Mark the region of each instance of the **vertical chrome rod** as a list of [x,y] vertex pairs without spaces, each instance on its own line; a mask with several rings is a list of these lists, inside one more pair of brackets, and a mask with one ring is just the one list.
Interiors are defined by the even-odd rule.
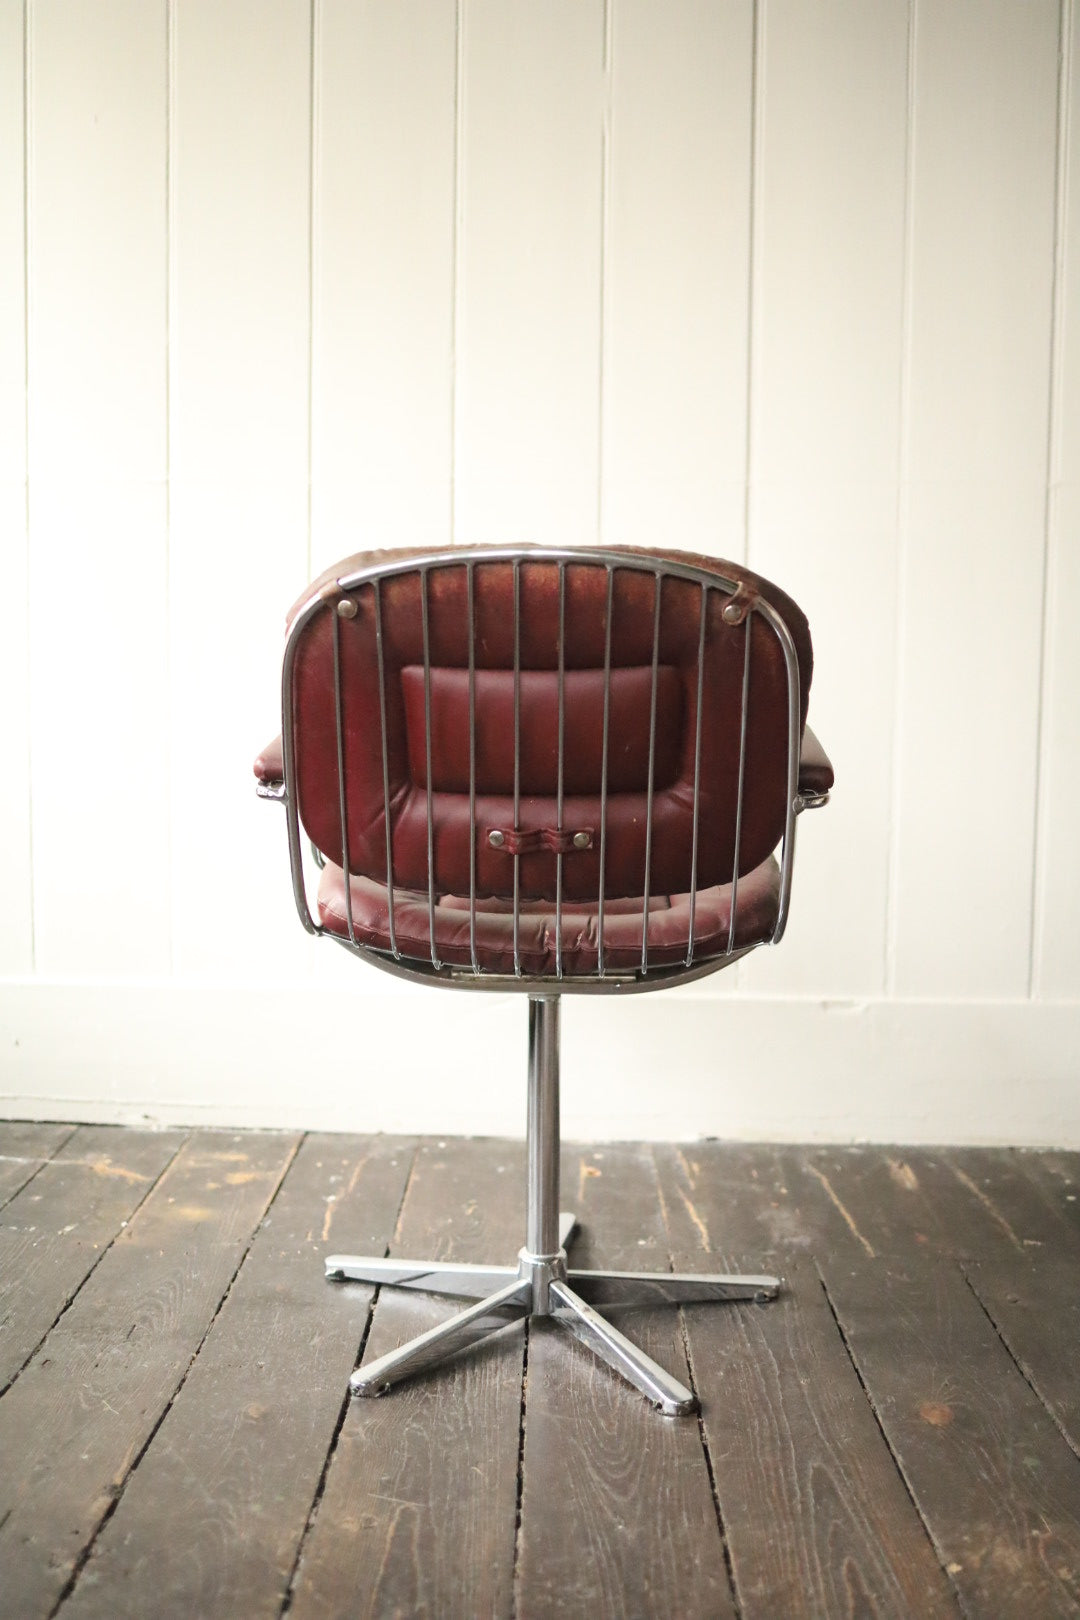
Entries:
[[530,996],[527,1140],[527,1200],[526,1249],[532,1255],[552,1256],[559,1251],[559,1190],[560,1126],[559,1111],[560,1000],[557,996]]
[[654,577],[654,616],[652,654],[646,825],[641,970],[644,974],[648,968],[648,940],[653,810],[657,697],[662,581],[662,576],[658,571]]
[[469,830],[470,843],[469,860],[470,900],[469,922],[470,956],[473,973],[480,973],[476,943],[477,899],[476,874],[476,719],[475,668],[474,571],[474,565],[471,561],[466,564],[469,677]]
[[[514,725],[514,832],[520,831],[520,599],[520,563],[516,558],[513,567],[514,628],[514,663],[513,686]],[[520,948],[520,854],[515,850],[513,857],[513,959],[515,976],[521,976]]]
[[340,617],[335,607],[331,607],[333,630],[332,636],[337,765],[339,796],[339,808],[345,904],[348,937],[352,945],[356,946],[351,897],[351,876],[348,835],[347,801],[345,771],[344,726],[340,641]]
[[770,943],[775,944],[783,937],[787,923],[795,842],[797,787],[802,728],[800,676],[795,648],[788,628],[778,616],[769,621],[783,648],[788,682],[788,753],[787,808],[782,848],[780,900],[777,917]]
[[608,563],[607,572],[602,738],[599,877],[597,941],[598,945],[598,975],[603,978],[605,972],[604,949],[604,906],[605,902],[607,799],[612,630],[614,567]]
[[745,768],[745,755],[751,656],[751,631],[753,619],[753,608],[746,613],[740,721],[740,743],[731,904],[727,948],[728,955],[733,951],[736,932],[737,906]]
[[422,568],[419,572],[421,603],[424,679],[427,840],[429,938],[431,962],[436,969],[441,965],[438,958],[435,934],[435,890],[431,707],[431,669],[429,635],[428,586],[428,571]]
[[708,600],[708,585],[703,582],[701,588],[700,615],[696,696],[694,771],[691,870],[689,924],[686,966],[691,966],[693,961],[696,912],[700,796],[700,775],[702,727],[703,679]]
[[[564,786],[565,690],[565,591],[566,583],[565,564],[560,563],[558,569],[559,591],[558,644],[558,735],[556,824],[560,838],[563,832]],[[556,854],[556,907],[555,924],[556,978],[562,978],[562,910],[563,854],[560,849]]]
[[373,580],[381,739],[388,909],[388,927],[391,949],[396,961],[401,959],[396,939],[391,814],[389,787],[388,752],[384,655],[381,607],[381,581],[377,575]]

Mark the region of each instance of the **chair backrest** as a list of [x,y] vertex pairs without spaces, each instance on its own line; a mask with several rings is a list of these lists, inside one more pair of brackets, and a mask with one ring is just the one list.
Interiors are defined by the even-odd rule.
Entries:
[[[553,913],[555,978],[563,979],[561,915],[572,907],[596,912],[595,972],[564,977],[625,980],[604,958],[605,919],[637,902],[643,919],[641,960],[629,976],[669,980],[709,966],[695,959],[694,908],[699,894],[757,868],[784,838],[779,907],[772,938],[783,932],[790,882],[799,748],[813,660],[806,619],[786,595],[741,567],[677,553],[520,548],[369,554],[340,566],[308,593],[291,618],[283,673],[283,738],[295,890],[304,923],[315,932],[302,875],[300,824],[324,859],[372,885],[385,885],[389,950],[373,952],[357,938],[345,883],[349,943],[406,971],[472,981],[505,980],[475,948],[476,914],[501,903],[513,920],[513,976],[532,988],[536,976],[522,969],[517,935],[523,908]],[[680,961],[649,962],[648,912],[659,895],[688,895],[690,923]],[[472,947],[463,965],[440,960],[434,917],[448,895],[468,914]],[[430,927],[426,950],[399,947],[394,908],[426,897]]]

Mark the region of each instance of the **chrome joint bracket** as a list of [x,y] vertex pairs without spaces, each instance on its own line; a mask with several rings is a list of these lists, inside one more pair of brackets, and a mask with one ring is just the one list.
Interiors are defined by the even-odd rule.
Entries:
[[530,1309],[532,1314],[548,1315],[553,1312],[549,1296],[550,1286],[553,1282],[567,1282],[566,1252],[564,1248],[551,1255],[536,1255],[523,1247],[518,1254],[518,1274],[520,1279],[531,1283],[532,1293]]

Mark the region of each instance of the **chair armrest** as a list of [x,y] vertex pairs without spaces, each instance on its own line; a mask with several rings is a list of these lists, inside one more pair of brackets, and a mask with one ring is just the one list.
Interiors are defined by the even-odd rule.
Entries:
[[808,726],[804,728],[799,764],[798,785],[799,795],[802,802],[799,808],[815,808],[825,803],[834,782],[834,772],[832,764],[814,732]]
[[280,735],[261,750],[254,762],[253,770],[257,780],[257,793],[259,797],[279,801],[285,798],[284,768],[282,740]]

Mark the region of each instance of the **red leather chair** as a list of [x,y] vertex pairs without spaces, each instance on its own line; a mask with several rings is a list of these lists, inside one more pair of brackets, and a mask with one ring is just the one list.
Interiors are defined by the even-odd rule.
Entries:
[[[573,1216],[559,1214],[559,1008],[563,993],[626,994],[658,989],[712,972],[781,937],[787,920],[797,813],[827,801],[833,769],[805,724],[813,656],[806,618],[785,593],[742,567],[681,552],[522,549],[374,552],[344,560],[315,581],[290,613],[282,676],[283,737],[256,760],[259,793],[286,805],[294,895],[302,923],[382,969],[434,986],[521,991],[529,996],[527,1235],[516,1265],[478,1267],[375,1257],[329,1256],[326,1275],[474,1298],[476,1305],[353,1374],[353,1391],[370,1396],[530,1312],[552,1315],[670,1415],[695,1410],[695,1398],[603,1318],[594,1307],[775,1297],[776,1277],[584,1272],[567,1265]],[[320,866],[315,917],[310,907],[301,828]]]

